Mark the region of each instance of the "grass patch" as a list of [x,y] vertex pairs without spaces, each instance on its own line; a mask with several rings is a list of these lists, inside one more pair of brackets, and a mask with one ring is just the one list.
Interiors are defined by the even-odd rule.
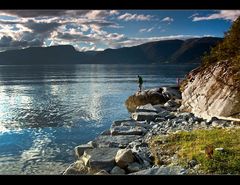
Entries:
[[[206,174],[240,174],[240,129],[213,129],[209,130],[195,130],[191,132],[186,132],[184,131],[167,136],[157,136],[153,138],[150,142],[150,148],[155,158],[155,164],[161,164],[162,156],[166,155],[171,156],[175,154],[178,156],[178,161],[182,166],[187,166],[189,161],[195,159],[200,165],[200,170]],[[216,151],[215,148],[223,148],[223,151]]]

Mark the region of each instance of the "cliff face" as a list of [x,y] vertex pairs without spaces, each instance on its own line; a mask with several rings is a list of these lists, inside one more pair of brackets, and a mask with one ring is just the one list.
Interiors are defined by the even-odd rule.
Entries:
[[214,116],[233,117],[240,118],[240,92],[239,85],[235,79],[240,76],[240,71],[237,72],[233,71],[229,61],[222,61],[213,64],[205,68],[199,68],[189,73],[183,85],[182,100],[182,105],[180,108],[180,110],[194,113],[196,115],[207,119]]
[[240,47],[239,43],[240,39],[240,15],[233,23],[231,27],[227,33],[226,31],[223,41],[219,43],[213,48],[211,50],[209,54],[205,55],[202,59],[202,65],[190,73],[181,85],[182,95],[182,103],[181,110],[190,111],[197,115],[206,118],[216,116],[229,117],[233,117],[240,118]]

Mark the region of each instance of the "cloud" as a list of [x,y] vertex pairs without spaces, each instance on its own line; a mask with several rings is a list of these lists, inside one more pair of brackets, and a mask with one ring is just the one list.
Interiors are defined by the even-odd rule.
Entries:
[[[122,26],[112,21],[107,20],[109,16],[112,18],[120,13],[116,10],[53,10],[49,11],[39,10],[11,10],[7,11],[3,10],[4,11],[0,11],[0,15],[4,15],[4,17],[11,15],[17,16],[17,17],[0,18],[0,38],[3,38],[2,43],[0,50],[2,51],[7,49],[11,49],[11,46],[19,49],[27,47],[36,46],[46,46],[50,43],[54,44],[59,43],[70,44],[82,42],[92,43],[103,42],[105,41],[110,44],[110,40],[117,40],[122,37],[121,34],[109,33],[102,29],[106,27],[115,28],[121,28]],[[12,41],[9,40],[9,44],[6,44],[6,38],[2,36],[5,36],[12,39]]]
[[239,15],[240,17],[240,10],[222,10],[217,13],[212,14],[207,16],[193,16],[193,20],[194,22],[197,21],[210,20],[221,19],[225,20],[234,21],[236,20]]
[[104,19],[109,16],[116,15],[120,14],[119,13],[117,10],[113,10],[109,11],[105,10],[91,10],[93,11],[89,11],[88,14],[87,12],[85,16],[89,19]]
[[0,50],[2,51],[12,49],[16,49],[28,47],[41,46],[42,46],[43,43],[39,40],[35,38],[34,39],[30,41],[22,40],[15,40],[10,36],[2,36],[0,39]]
[[[142,38],[127,38],[123,41],[118,42],[118,46],[119,48],[122,47],[130,47],[135,46],[149,42],[159,41],[166,40],[172,40],[176,39],[185,40],[191,38],[198,38],[207,36],[207,35],[201,35],[203,36],[197,35],[171,35],[167,36],[154,37]],[[211,35],[208,35],[208,37],[209,36]]]
[[118,17],[119,20],[130,21],[146,21],[151,20],[152,16],[153,17],[152,15],[136,14],[124,13],[126,14],[123,14],[119,16]]
[[16,16],[21,17],[28,18],[26,17],[31,17],[48,16],[60,16],[68,14],[66,10],[1,10],[1,12]]
[[33,31],[33,32],[40,33],[52,32],[52,31],[57,29],[61,24],[56,22],[44,23],[46,22],[38,22],[38,23],[32,20],[28,21],[26,24],[25,22],[25,26]]
[[1,10],[0,14],[1,13],[4,13],[8,15],[12,15],[25,18],[48,17],[62,17],[66,16],[73,17],[77,16],[84,17],[90,19],[103,19],[109,16],[118,15],[119,13],[119,11],[115,10]]
[[190,18],[188,19],[195,17],[199,15],[199,13],[195,13],[193,14],[187,18]]
[[143,32],[150,32],[155,28],[153,27],[152,27],[148,29],[146,28],[141,29],[138,31],[142,33]]
[[166,17],[162,19],[161,22],[167,22],[169,24],[174,21],[174,19],[170,17]]

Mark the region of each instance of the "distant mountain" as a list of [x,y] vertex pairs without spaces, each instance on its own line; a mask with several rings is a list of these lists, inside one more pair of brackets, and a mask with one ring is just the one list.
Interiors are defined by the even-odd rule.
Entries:
[[136,46],[131,47],[127,47],[116,49],[107,49],[103,51],[92,51],[80,52],[76,51],[74,47],[70,45],[65,45],[45,47],[34,47],[18,50],[11,50],[3,52],[0,52],[0,64],[10,65],[27,64],[35,65],[42,64],[112,64],[138,64],[161,63],[174,63],[178,64],[187,63],[199,63],[200,59],[204,52],[209,52],[210,48],[216,45],[223,38],[209,37],[205,37],[201,38],[196,38],[185,40],[170,40],[151,42]]

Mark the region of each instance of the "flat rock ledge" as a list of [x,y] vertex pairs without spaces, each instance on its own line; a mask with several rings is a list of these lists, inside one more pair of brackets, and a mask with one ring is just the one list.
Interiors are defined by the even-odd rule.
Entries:
[[[182,167],[170,156],[163,156],[163,161],[166,160],[168,165],[155,166],[153,163],[153,157],[148,146],[149,139],[156,135],[168,135],[168,134],[180,131],[190,131],[196,129],[226,128],[239,127],[238,125],[235,125],[233,121],[229,121],[218,119],[214,117],[210,120],[206,120],[195,116],[194,114],[185,112],[179,112],[180,103],[181,101],[176,89],[162,88],[163,95],[169,99],[169,100],[154,105],[148,102],[144,105],[136,106],[135,110],[128,119],[114,121],[109,129],[104,131],[97,137],[94,140],[82,145],[75,147],[75,154],[78,160],[70,165],[62,174],[66,175],[129,175],[183,175],[193,173],[193,168],[186,169]],[[155,92],[154,90],[149,92]]]

